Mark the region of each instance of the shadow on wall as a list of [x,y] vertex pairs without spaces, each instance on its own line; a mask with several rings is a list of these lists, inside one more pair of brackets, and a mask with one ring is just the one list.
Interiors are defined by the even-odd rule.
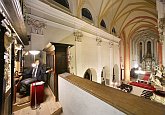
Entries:
[[85,73],[84,76],[84,78],[89,80],[97,82],[97,74],[95,70],[96,69],[90,68],[88,68]]

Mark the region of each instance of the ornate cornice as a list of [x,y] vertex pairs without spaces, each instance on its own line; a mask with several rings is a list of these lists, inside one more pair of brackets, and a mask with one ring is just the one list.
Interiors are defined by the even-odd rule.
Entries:
[[[78,29],[82,31],[84,33],[88,33],[93,35],[97,35],[99,32],[99,35],[102,39],[111,40],[115,42],[119,42],[120,40],[120,38],[117,38],[117,37],[110,34],[109,33],[102,30],[101,29],[94,26],[78,18],[73,16],[60,11],[60,10],[53,8],[46,4],[38,0],[30,0],[26,1],[27,6],[29,6],[29,8],[36,9],[34,10],[39,11],[44,14],[46,14],[39,17],[45,19],[47,18],[44,16],[50,16],[52,17],[52,21],[55,20],[60,20],[61,23],[66,24],[64,25],[73,29]],[[51,22],[48,20],[46,20],[46,22]],[[85,26],[85,30],[84,28]]]

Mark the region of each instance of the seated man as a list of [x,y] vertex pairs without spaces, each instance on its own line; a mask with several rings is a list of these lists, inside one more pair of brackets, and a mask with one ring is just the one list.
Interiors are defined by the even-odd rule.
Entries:
[[21,84],[20,89],[20,95],[24,95],[28,93],[29,93],[29,91],[30,87],[29,89],[30,84],[36,81],[41,81],[43,76],[44,76],[45,72],[44,68],[43,70],[41,63],[40,65],[40,61],[41,60],[37,59],[36,58],[34,66],[31,68],[30,69],[28,72],[22,74],[23,76],[27,76],[30,78],[26,78],[22,80],[20,86]]

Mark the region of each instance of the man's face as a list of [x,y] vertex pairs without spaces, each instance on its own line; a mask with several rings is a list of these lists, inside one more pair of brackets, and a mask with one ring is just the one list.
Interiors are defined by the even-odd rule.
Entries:
[[39,60],[36,60],[35,63],[37,65],[39,65]]

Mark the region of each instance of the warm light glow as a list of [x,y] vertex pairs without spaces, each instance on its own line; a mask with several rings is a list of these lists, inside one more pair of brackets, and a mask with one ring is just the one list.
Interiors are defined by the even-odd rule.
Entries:
[[22,45],[18,44],[16,46],[15,44],[15,49],[20,50],[22,49]]
[[140,67],[137,69],[141,70],[143,68]]
[[29,55],[29,52],[26,52],[25,55]]
[[8,56],[4,55],[4,59],[8,59]]
[[41,52],[36,50],[32,50],[28,52],[33,55],[37,55]]
[[137,63],[134,65],[134,68],[138,68],[139,67]]
[[37,65],[34,63],[33,62],[31,66],[34,67]]
[[139,70],[135,70],[135,73],[138,74],[145,74],[145,71]]

